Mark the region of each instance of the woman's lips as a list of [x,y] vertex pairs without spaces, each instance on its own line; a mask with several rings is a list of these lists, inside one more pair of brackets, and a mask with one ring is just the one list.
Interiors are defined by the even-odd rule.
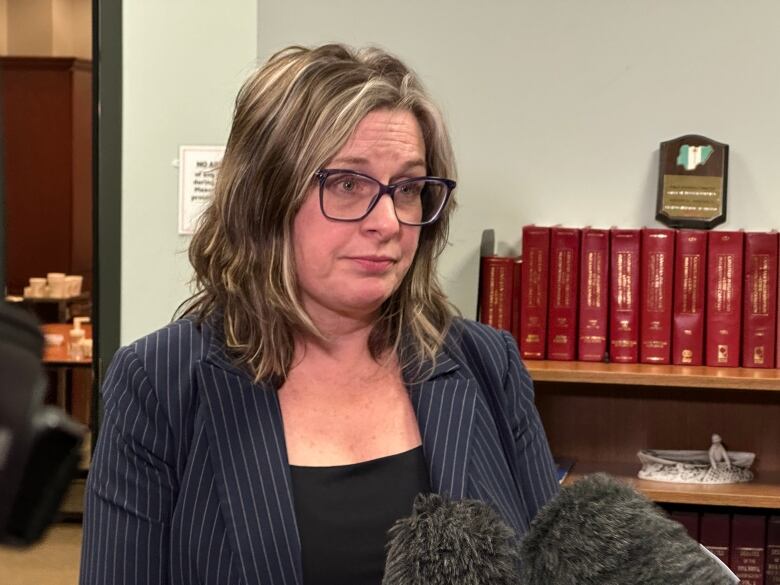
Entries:
[[386,271],[395,261],[393,258],[384,256],[358,256],[348,258],[358,265],[362,269],[367,272],[374,273],[381,273]]

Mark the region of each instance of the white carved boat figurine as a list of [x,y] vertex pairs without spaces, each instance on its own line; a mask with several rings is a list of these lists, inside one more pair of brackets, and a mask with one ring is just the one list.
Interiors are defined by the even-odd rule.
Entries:
[[732,451],[727,452],[730,462],[730,467],[726,467],[725,463],[719,463],[714,469],[711,465],[708,451],[684,450],[648,450],[640,450],[637,454],[642,466],[638,474],[640,479],[678,483],[723,484],[750,482],[753,478],[753,474],[750,469],[755,457],[755,453]]

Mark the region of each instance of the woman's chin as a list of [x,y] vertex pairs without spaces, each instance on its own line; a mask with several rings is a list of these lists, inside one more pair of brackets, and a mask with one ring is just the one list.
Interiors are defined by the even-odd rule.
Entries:
[[392,291],[362,291],[358,294],[352,295],[344,299],[341,305],[343,314],[351,314],[363,316],[369,316],[376,315],[380,310],[383,304],[391,295]]

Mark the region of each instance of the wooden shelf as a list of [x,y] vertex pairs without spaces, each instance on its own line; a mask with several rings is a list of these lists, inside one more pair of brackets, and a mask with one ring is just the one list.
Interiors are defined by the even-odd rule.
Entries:
[[734,389],[765,391],[780,391],[780,369],[720,368],[700,366],[683,366],[589,362],[549,361],[526,360],[525,363],[534,381],[549,382],[570,382],[627,385],[676,387]]
[[757,508],[780,509],[780,471],[767,471],[758,473],[752,482],[739,484],[714,485],[681,484],[642,480],[636,477],[641,464],[592,462],[578,461],[564,481],[564,485],[568,485],[587,474],[603,471],[629,484],[655,502],[665,503],[726,506]]

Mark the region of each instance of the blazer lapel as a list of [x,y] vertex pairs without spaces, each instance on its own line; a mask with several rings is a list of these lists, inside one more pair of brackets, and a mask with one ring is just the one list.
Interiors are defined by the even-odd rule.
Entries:
[[[458,499],[470,498],[485,501],[494,507],[519,535],[527,530],[528,522],[517,501],[523,494],[518,494],[501,443],[493,414],[479,386],[479,382],[467,366],[455,362],[442,351],[437,358],[437,365],[428,379],[420,383],[409,385],[422,436],[424,453],[427,459],[432,491]],[[405,371],[407,379],[411,376]]]
[[292,490],[280,409],[276,392],[270,385],[256,385],[247,373],[232,365],[218,343],[212,343],[208,356],[198,367],[213,468],[227,530],[237,556],[244,583],[271,583],[281,585],[300,585],[302,581],[301,550],[292,498]]
[[[437,357],[436,366],[423,382],[407,384],[411,390],[412,403],[416,413],[423,442],[423,450],[428,464],[431,488],[436,493],[446,494],[455,499],[463,499],[465,491],[471,439],[477,394],[476,382],[459,371],[459,366],[448,356],[442,352]],[[407,372],[407,380],[411,377]]]

